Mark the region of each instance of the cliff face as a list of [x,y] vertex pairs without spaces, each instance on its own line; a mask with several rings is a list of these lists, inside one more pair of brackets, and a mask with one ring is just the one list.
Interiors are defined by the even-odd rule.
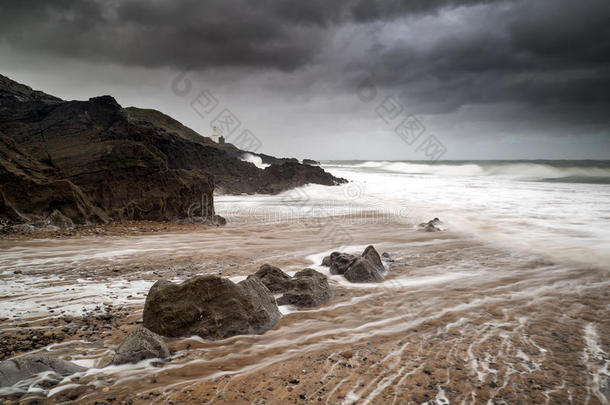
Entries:
[[[56,210],[76,223],[97,222],[126,219],[171,220],[198,217],[214,220],[213,192],[216,184],[221,191],[232,193],[277,192],[307,183],[336,184],[344,180],[335,178],[321,169],[271,157],[275,164],[263,170],[238,158],[244,153],[232,145],[218,145],[156,110],[124,109],[110,96],[95,97],[85,101],[65,101],[32,89],[0,75],[0,192],[0,220],[11,223],[28,222],[47,217]],[[39,196],[33,200],[31,194]]]
[[13,140],[0,133],[0,221],[7,223],[32,223],[40,225],[54,225],[59,213],[74,223],[79,224],[104,222],[108,221],[108,216],[100,209],[94,206],[89,199],[78,187],[68,180],[59,179],[55,170],[34,159],[18,147]]

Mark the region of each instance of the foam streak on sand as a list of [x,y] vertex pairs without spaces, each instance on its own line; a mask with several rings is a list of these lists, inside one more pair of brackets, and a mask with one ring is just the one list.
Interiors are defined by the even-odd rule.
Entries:
[[583,361],[590,375],[590,387],[587,387],[587,394],[586,403],[589,403],[591,393],[604,405],[610,403],[609,399],[607,395],[610,394],[610,356],[600,347],[600,340],[595,325],[591,323],[587,323],[584,329],[584,336],[585,346],[583,354]]

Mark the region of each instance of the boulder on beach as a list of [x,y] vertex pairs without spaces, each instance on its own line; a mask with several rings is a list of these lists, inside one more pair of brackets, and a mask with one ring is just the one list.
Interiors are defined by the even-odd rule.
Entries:
[[40,373],[51,371],[62,377],[87,370],[85,368],[64,360],[51,357],[39,353],[35,353],[10,359],[0,362],[0,387],[11,386],[20,381]]
[[330,255],[323,257],[323,259],[321,265],[323,266],[330,267],[331,264]]
[[352,263],[356,260],[356,256],[350,254],[338,252],[332,252],[329,259],[330,263],[330,273],[334,275],[340,275],[344,274]]
[[143,317],[143,326],[163,336],[175,337],[196,335],[206,339],[220,339],[241,334],[258,334],[270,329],[280,320],[281,316],[273,295],[257,277],[251,277],[236,284],[230,280],[213,275],[201,275],[189,279],[178,285],[166,280],[159,280],[151,287],[145,302]]
[[381,258],[379,254],[371,244],[364,251],[360,257],[346,253],[338,252],[332,252],[330,256],[325,257],[322,264],[330,266],[330,273],[336,275],[343,275],[348,281],[356,283],[359,282],[368,282],[383,281],[385,270]]
[[419,228],[427,232],[435,232],[442,231],[442,222],[438,219],[440,218],[435,218],[427,222],[419,224]]
[[271,292],[275,293],[284,292],[289,286],[291,277],[285,273],[277,267],[273,266],[269,264],[263,264],[259,269],[254,275],[248,277],[257,277]]
[[162,337],[151,331],[143,327],[139,327],[128,335],[123,341],[117,349],[110,363],[110,364],[115,365],[130,363],[136,363],[145,359],[156,358],[164,359],[170,356],[169,350]]
[[289,287],[284,293],[284,295],[277,300],[278,305],[284,305],[288,304],[300,307],[315,307],[325,303],[332,298],[333,294],[329,286],[327,276],[312,269],[305,269],[297,272],[289,282]]
[[296,273],[292,278],[279,268],[265,263],[255,274],[247,278],[257,278],[261,280],[269,290],[275,293],[285,293],[277,301],[277,305],[294,305],[300,307],[313,307],[321,305],[331,299],[333,295],[328,283],[327,276],[312,269],[305,269]]
[[385,270],[379,254],[371,244],[365,249],[360,258],[355,259],[344,273],[344,277],[349,281],[354,283],[363,282],[370,282],[383,281],[384,278],[383,274]]

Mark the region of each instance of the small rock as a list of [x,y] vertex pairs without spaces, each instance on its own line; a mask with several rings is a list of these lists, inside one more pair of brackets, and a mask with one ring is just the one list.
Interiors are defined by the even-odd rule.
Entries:
[[355,256],[350,254],[338,252],[332,252],[329,258],[330,264],[330,268],[329,270],[331,274],[337,274],[341,275],[345,273],[351,264],[356,260]]
[[344,351],[342,354],[342,356],[346,359],[351,359],[353,356],[353,352],[349,350],[348,351]]
[[419,228],[427,232],[435,232],[442,231],[442,222],[438,219],[440,218],[433,218],[435,219],[429,221],[425,223],[421,223],[419,224]]
[[136,363],[143,360],[153,358],[166,358],[170,356],[169,351],[163,339],[158,335],[143,327],[139,327],[126,337],[116,351],[116,353],[112,359],[110,364],[117,365],[128,363]]
[[36,374],[46,371],[52,371],[61,376],[65,376],[87,370],[82,367],[64,360],[51,357],[37,353],[28,355],[17,357],[0,362],[0,386],[11,386],[17,382],[30,377]]
[[253,276],[259,278],[264,285],[273,293],[284,292],[289,286],[289,282],[291,278],[280,269],[276,267],[269,264],[263,264],[259,269]]

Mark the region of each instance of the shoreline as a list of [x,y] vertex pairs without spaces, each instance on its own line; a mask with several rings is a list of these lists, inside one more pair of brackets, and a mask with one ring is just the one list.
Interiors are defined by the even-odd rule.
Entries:
[[[562,263],[492,247],[453,232],[420,232],[402,223],[358,225],[343,217],[323,218],[329,224],[340,224],[352,237],[350,250],[357,251],[371,242],[381,251],[388,251],[396,258],[385,282],[375,285],[350,285],[332,276],[328,279],[336,296],[327,304],[313,310],[289,310],[275,327],[261,335],[243,335],[213,342],[190,338],[165,339],[173,354],[170,362],[159,365],[148,363],[91,372],[61,384],[48,401],[54,403],[74,395],[80,403],[194,403],[365,403],[419,403],[446,398],[448,404],[475,401],[544,402],[580,403],[588,396],[595,403],[591,366],[610,351],[610,325],[605,308],[609,301],[603,272]],[[309,266],[318,269],[320,255],[337,248],[314,231],[292,223],[229,223],[226,227],[202,228],[198,225],[177,226],[169,231],[130,235],[128,241],[110,233],[92,238],[65,238],[60,246],[51,239],[34,240],[35,247],[22,246],[14,260],[23,264],[23,274],[6,273],[8,256],[3,256],[3,283],[25,282],[19,296],[5,290],[1,303],[13,302],[25,308],[18,321],[2,321],[2,336],[26,322],[26,329],[52,333],[68,326],[59,315],[37,323],[42,303],[57,312],[63,309],[99,306],[103,315],[108,304],[125,314],[110,321],[75,319],[79,334],[69,331],[59,345],[38,347],[51,355],[70,358],[93,366],[105,363],[125,335],[138,325],[146,291],[158,277],[180,281],[198,273],[217,274],[232,278],[254,273],[263,262],[275,265],[290,273]],[[50,288],[75,288],[74,301],[61,303]],[[28,281],[38,297],[28,298]],[[590,353],[590,361],[584,362],[583,353]],[[568,318],[556,312],[559,305]]]
[[85,236],[135,236],[162,233],[191,232],[204,229],[213,228],[217,226],[201,223],[180,223],[172,221],[157,221],[139,220],[137,221],[114,221],[107,224],[85,225],[80,225],[70,229],[45,230],[45,229],[21,231],[0,232],[0,241],[5,240],[24,240],[47,239],[51,238],[60,239],[64,239],[77,238]]

